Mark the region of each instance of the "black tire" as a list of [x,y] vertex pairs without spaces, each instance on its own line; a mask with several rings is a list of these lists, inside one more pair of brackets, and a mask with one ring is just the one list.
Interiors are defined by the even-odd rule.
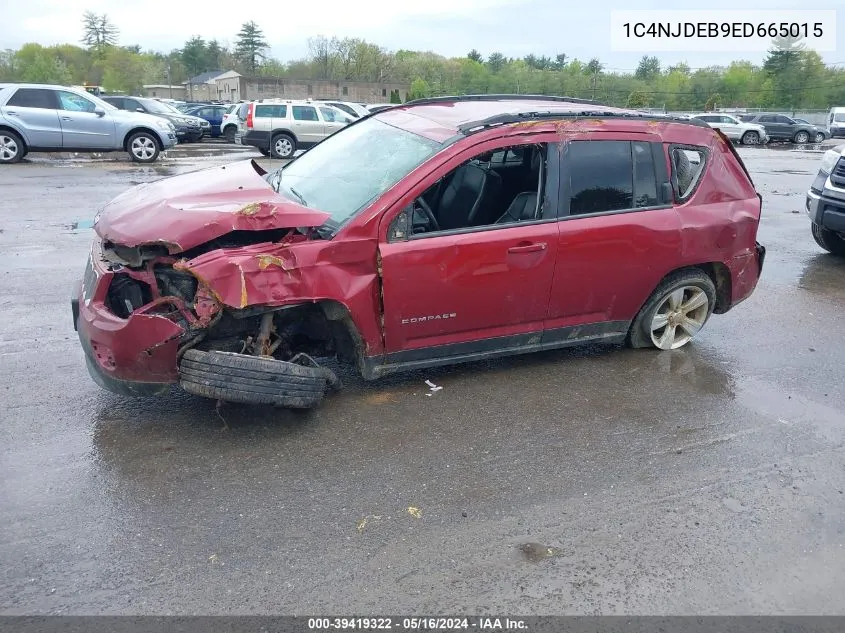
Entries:
[[276,135],[271,139],[270,150],[272,157],[279,159],[287,159],[292,158],[296,150],[296,142],[294,138],[287,134],[282,133]]
[[816,223],[812,223],[811,230],[813,236],[817,244],[822,248],[834,255],[845,257],[845,239],[838,233],[820,226]]
[[753,131],[748,131],[742,135],[741,140],[742,145],[758,145],[760,142],[760,136],[757,132]]
[[273,359],[221,351],[206,352],[192,349],[185,353],[180,365],[180,385],[186,392],[213,399],[250,404],[273,405],[288,408],[306,409],[314,407],[323,399],[328,386],[339,387],[339,381],[332,371],[318,366],[307,366]]
[[24,143],[22,139],[17,133],[10,130],[0,130],[0,164],[11,164],[19,162],[25,155],[27,151]]
[[[702,328],[712,314],[716,300],[716,290],[713,281],[704,271],[697,269],[685,269],[671,274],[661,282],[643,306],[630,326],[626,342],[629,347],[636,348],[658,348],[652,340],[650,326],[657,311],[673,291],[686,287],[696,287],[703,291],[707,298],[707,309],[706,314],[701,324]],[[681,346],[687,344],[682,342]]]
[[233,144],[235,141],[236,132],[237,132],[236,126],[232,125],[228,125],[224,130],[222,135],[225,139],[227,143]]
[[270,150],[265,148],[258,148],[260,152],[263,156],[268,157],[270,156]]
[[157,160],[161,150],[158,138],[153,133],[141,131],[134,134],[126,141],[126,149],[133,161],[140,163],[151,163]]
[[823,132],[817,132],[814,138],[814,142],[817,143],[821,143],[825,140],[826,136]]
[[793,139],[794,143],[799,144],[807,144],[810,140],[810,134],[805,131],[799,131],[794,135]]

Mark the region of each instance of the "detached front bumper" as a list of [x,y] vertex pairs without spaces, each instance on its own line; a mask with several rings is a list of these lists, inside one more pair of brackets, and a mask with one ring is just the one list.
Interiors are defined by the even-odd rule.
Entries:
[[101,259],[99,246],[95,244],[87,264],[83,280],[75,285],[71,301],[72,319],[86,357],[87,368],[93,380],[104,389],[123,395],[154,395],[169,390],[170,385],[178,381],[177,356],[179,341],[185,330],[162,315],[135,312],[125,319],[116,316],[107,305],[108,288],[115,275]]

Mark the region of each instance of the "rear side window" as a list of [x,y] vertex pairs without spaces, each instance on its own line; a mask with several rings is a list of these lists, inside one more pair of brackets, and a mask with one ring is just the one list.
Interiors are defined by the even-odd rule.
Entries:
[[677,201],[682,202],[688,199],[694,191],[703,174],[706,163],[706,152],[703,148],[687,147],[672,147],[671,152],[673,175],[673,184]]
[[292,106],[292,111],[294,120],[311,121],[319,121],[319,119],[315,108],[308,106]]
[[256,105],[254,116],[257,117],[263,117],[286,118],[287,114],[287,105]]
[[6,105],[9,106],[24,107],[46,109],[58,109],[56,100],[53,91],[46,89],[31,89],[21,88],[16,91],[14,95],[10,98]]

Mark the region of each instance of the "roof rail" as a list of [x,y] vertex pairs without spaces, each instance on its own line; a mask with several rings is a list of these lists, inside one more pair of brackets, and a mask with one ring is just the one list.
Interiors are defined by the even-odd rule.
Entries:
[[690,119],[649,113],[604,111],[599,109],[591,110],[584,109],[579,111],[561,112],[541,111],[498,114],[479,121],[469,122],[458,126],[458,131],[466,136],[495,126],[517,123],[529,120],[578,118],[588,117],[597,118],[659,119],[673,122],[677,122],[699,127],[711,128],[706,122],[695,119]]
[[575,98],[563,96],[547,95],[511,94],[474,94],[471,95],[443,96],[424,98],[409,101],[400,105],[417,105],[432,104],[444,102],[469,101],[488,101],[511,100],[549,101],[596,105],[606,105],[592,100]]

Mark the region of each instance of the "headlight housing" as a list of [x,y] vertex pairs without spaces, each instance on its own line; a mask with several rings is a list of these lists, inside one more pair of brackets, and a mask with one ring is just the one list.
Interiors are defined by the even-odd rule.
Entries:
[[829,175],[838,161],[842,157],[841,153],[832,149],[825,152],[822,159],[819,170]]
[[172,125],[169,121],[163,119],[159,119],[155,121],[155,125],[161,129],[165,130],[169,130]]

